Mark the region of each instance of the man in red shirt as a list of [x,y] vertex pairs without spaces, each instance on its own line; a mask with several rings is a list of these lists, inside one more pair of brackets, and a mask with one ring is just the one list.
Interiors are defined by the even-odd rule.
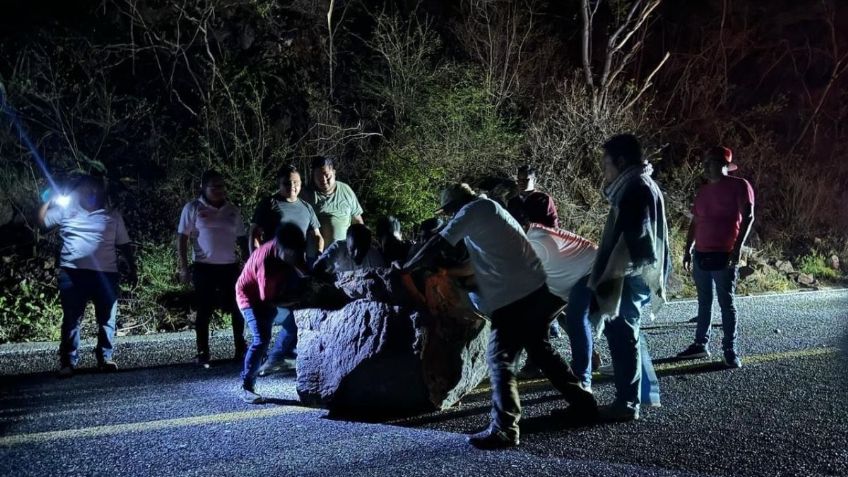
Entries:
[[693,208],[693,217],[688,232],[683,262],[685,270],[692,271],[698,295],[698,313],[695,342],[677,356],[681,359],[696,359],[710,356],[708,344],[710,336],[711,312],[713,297],[713,285],[721,309],[723,333],[723,361],[728,367],[737,368],[742,365],[736,347],[737,315],[734,303],[734,296],[738,275],[738,268],[742,247],[750,231],[754,218],[754,195],[752,186],[744,179],[727,174],[737,168],[732,162],[732,152],[729,148],[718,146],[709,149],[704,156],[703,167],[707,182],[697,192]]
[[255,250],[247,261],[235,286],[236,302],[252,335],[252,341],[247,350],[241,375],[242,381],[241,397],[247,403],[261,403],[263,398],[253,390],[262,359],[270,344],[272,328],[276,321],[283,325],[274,350],[282,356],[292,352],[296,345],[296,327],[290,306],[300,293],[306,276],[305,252],[306,248],[306,238],[298,225],[287,222],[280,225],[273,240],[268,241]]

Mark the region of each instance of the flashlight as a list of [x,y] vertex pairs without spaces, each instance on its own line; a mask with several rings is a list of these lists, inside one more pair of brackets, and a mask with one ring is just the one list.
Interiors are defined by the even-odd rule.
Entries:
[[43,202],[52,201],[56,205],[60,207],[64,208],[70,205],[71,201],[71,196],[58,190],[52,188],[48,188],[40,194]]

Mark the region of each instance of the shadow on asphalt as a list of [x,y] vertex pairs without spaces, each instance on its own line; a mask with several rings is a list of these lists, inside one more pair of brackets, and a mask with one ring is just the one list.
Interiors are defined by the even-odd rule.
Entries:
[[261,401],[257,404],[263,405],[268,404],[282,406],[289,406],[306,407],[310,406],[305,406],[298,400],[287,399],[268,397],[263,397]]
[[[482,405],[444,411],[417,417],[400,417],[377,419],[369,422],[378,422],[406,427],[413,427],[437,423],[479,415],[488,414],[491,408],[490,401],[485,400]],[[726,371],[726,367],[723,363],[716,361],[711,362],[695,363],[688,366],[656,371],[659,376],[677,376]],[[562,396],[558,394],[553,394],[529,399],[521,399],[522,405],[530,405],[563,400]],[[551,389],[551,385],[545,380],[540,380],[522,388],[522,393],[530,393],[546,389]],[[604,376],[593,380],[596,382],[611,382],[612,377]],[[562,429],[575,427],[568,423],[562,422]],[[521,423],[523,430],[524,422],[533,421],[528,419]],[[656,365],[661,360],[653,360]],[[545,420],[545,415],[539,418]],[[677,362],[676,359],[669,362]]]

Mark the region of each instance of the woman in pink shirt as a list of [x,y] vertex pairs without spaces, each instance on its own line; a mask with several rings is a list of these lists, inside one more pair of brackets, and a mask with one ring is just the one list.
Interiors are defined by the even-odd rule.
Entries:
[[262,397],[255,392],[254,387],[261,361],[269,346],[273,324],[281,316],[283,328],[278,339],[284,341],[285,347],[293,350],[296,342],[296,332],[292,311],[280,305],[292,301],[291,297],[298,296],[306,274],[305,254],[306,246],[305,236],[298,226],[290,223],[284,223],[278,229],[273,240],[267,242],[254,251],[246,263],[236,284],[235,290],[238,306],[252,335],[252,341],[247,350],[241,375],[243,381],[241,393],[243,401],[250,403],[261,403]]

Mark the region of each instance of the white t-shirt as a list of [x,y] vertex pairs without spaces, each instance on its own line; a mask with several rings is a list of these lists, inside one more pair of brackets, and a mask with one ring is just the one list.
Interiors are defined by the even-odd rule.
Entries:
[[549,290],[566,301],[572,288],[580,279],[590,274],[597,254],[597,246],[589,240],[564,230],[550,228],[536,224],[532,224],[527,232],[527,237],[532,247],[542,263],[547,276],[547,282]]
[[213,207],[201,197],[186,204],[181,212],[177,233],[188,236],[192,244],[194,262],[210,264],[231,264],[237,262],[236,247],[236,238],[246,236],[244,223],[239,208],[229,202],[225,202],[220,208]]
[[545,274],[541,263],[530,245],[524,232],[517,222],[505,209],[495,202],[486,198],[478,198],[463,207],[439,234],[454,246],[463,239],[469,252],[477,283],[481,291],[483,312],[489,313],[517,301],[535,291],[545,284]]
[[373,246],[371,246],[363,261],[360,265],[356,265],[347,248],[346,241],[339,240],[335,242],[328,247],[317,260],[328,264],[328,271],[332,273],[339,273],[372,268],[383,268],[388,266],[385,261],[381,253]]
[[47,228],[59,225],[59,233],[62,240],[62,247],[60,257],[60,267],[91,270],[106,272],[118,272],[116,246],[128,244],[130,240],[121,214],[115,210],[100,209],[90,212],[81,207],[75,201],[66,207],[51,206],[46,213],[44,222]]

